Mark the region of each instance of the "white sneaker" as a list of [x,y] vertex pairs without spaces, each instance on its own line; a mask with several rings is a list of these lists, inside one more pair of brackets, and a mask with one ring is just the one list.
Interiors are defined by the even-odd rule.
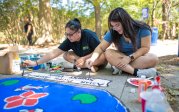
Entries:
[[154,68],[150,68],[146,69],[139,69],[137,72],[137,77],[142,77],[140,76],[145,75],[147,77],[153,77],[157,76],[157,70]]
[[111,66],[112,70],[112,75],[117,75],[117,74],[121,75],[122,74],[122,70],[121,70],[118,68],[114,66]]

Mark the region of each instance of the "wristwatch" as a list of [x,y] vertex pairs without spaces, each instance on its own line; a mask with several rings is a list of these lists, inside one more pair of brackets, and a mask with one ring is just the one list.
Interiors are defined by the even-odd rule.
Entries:
[[132,62],[134,60],[134,56],[132,54],[130,55],[129,56]]

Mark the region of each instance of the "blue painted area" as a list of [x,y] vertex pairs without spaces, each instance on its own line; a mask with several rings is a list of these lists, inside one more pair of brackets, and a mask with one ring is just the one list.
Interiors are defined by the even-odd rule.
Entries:
[[[41,81],[42,80],[37,80],[25,78],[6,78],[8,79],[4,79],[0,80],[0,112],[16,112],[24,109],[29,110],[41,109],[45,112],[126,112],[128,111],[124,105],[122,105],[120,101],[108,92],[103,90],[92,89],[79,87],[68,85],[56,83]],[[48,95],[39,99],[37,104],[33,106],[20,106],[15,108],[7,109],[3,109],[6,103],[4,99],[13,95],[19,95],[29,91],[33,91],[36,93],[44,93],[48,94]],[[22,90],[17,88],[19,88],[30,84],[30,86],[37,87],[37,88],[26,89]],[[9,83],[12,80],[19,80],[18,83],[13,83],[9,85],[4,85],[5,81]],[[78,98],[75,99],[80,99],[76,96],[80,96],[81,94],[80,100],[74,100],[75,96]],[[83,102],[89,102],[87,103],[81,103],[82,101],[83,99]],[[88,98],[94,98],[92,99],[86,99]],[[87,95],[87,97],[84,96]],[[19,91],[14,91],[17,90]]]

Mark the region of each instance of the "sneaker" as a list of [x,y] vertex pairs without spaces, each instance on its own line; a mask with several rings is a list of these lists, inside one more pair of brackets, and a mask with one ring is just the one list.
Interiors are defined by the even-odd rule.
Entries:
[[137,77],[142,77],[140,76],[144,75],[149,78],[149,77],[153,77],[157,76],[157,70],[154,68],[149,68],[147,69],[139,69],[137,72]]
[[117,75],[117,74],[121,75],[122,74],[122,70],[121,70],[118,68],[114,66],[111,66],[112,70],[112,75]]

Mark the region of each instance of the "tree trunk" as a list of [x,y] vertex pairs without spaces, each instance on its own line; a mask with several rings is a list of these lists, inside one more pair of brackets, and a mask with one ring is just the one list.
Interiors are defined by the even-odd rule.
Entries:
[[162,27],[162,31],[163,33],[162,40],[165,40],[166,36],[166,16],[165,11],[166,13],[165,9],[166,11],[165,6],[165,5],[166,4],[162,3],[162,22],[163,20]]
[[53,42],[52,33],[52,28],[51,13],[50,0],[39,0],[39,23],[41,30],[41,35],[42,35],[41,37],[37,39],[36,43],[37,45],[41,45],[47,43]]
[[158,0],[157,1],[155,0],[153,1],[153,5],[151,13],[151,24],[152,28],[155,24],[154,25],[155,16],[155,12],[157,5],[159,2]]
[[101,38],[101,23],[100,10],[100,3],[96,3],[98,4],[95,4],[94,9],[95,7],[95,32],[96,32],[98,37],[99,37],[100,40]]
[[176,30],[176,23],[172,23],[172,27],[171,31],[172,39],[175,39],[177,37]]
[[162,30],[163,34],[163,39],[162,37],[163,40],[167,39],[171,37],[169,29],[170,29],[169,26],[169,14],[171,6],[171,4],[169,0],[163,0],[162,5],[162,22],[163,20],[162,28],[163,32]]
[[100,13],[101,9],[100,4],[102,0],[86,0],[87,2],[92,4],[94,6],[95,14],[95,31],[99,39],[103,38],[101,36],[101,20]]

